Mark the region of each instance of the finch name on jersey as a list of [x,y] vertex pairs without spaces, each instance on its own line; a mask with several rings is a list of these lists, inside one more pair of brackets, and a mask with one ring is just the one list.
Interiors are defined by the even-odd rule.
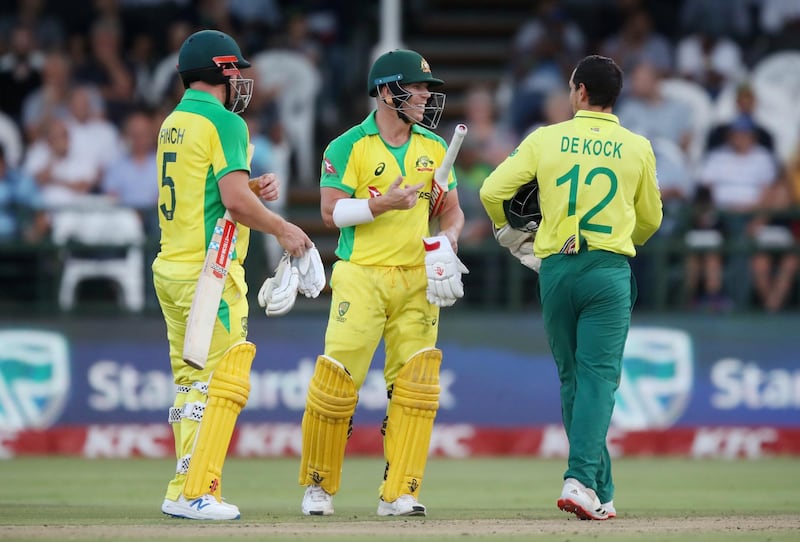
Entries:
[[562,136],[561,141],[560,152],[567,153],[597,156],[602,156],[621,159],[621,150],[622,142],[587,138]]
[[163,127],[160,131],[159,138],[159,142],[163,144],[182,144],[186,130],[183,128],[175,128]]

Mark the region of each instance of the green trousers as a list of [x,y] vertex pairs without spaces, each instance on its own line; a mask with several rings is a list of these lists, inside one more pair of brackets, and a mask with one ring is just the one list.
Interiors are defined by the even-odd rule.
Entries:
[[615,392],[619,386],[623,353],[630,324],[631,309],[637,293],[627,257],[609,252],[585,250],[575,255],[553,255],[543,260],[539,275],[539,284],[545,330],[559,374],[562,417],[570,447],[568,465],[564,478],[574,478],[595,491],[603,504],[613,499],[614,491],[610,456],[605,443],[615,401]]

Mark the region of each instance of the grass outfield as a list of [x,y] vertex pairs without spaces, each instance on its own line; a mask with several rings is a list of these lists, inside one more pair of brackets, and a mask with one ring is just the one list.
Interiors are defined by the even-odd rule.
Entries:
[[730,461],[713,461],[653,458],[616,460],[615,466],[617,519],[604,522],[583,522],[555,508],[565,461],[518,458],[452,460],[431,458],[421,499],[429,508],[428,518],[376,518],[377,484],[383,472],[383,462],[376,458],[347,457],[341,490],[335,500],[335,517],[303,517],[299,511],[302,489],[296,484],[297,459],[230,459],[225,466],[225,496],[242,510],[241,522],[196,522],[166,518],[159,511],[165,485],[174,467],[174,461],[139,459],[95,461],[76,458],[51,457],[0,461],[0,540],[116,540],[304,540],[494,540],[574,541],[586,538],[595,541],[795,541],[800,539],[800,460],[794,458]]

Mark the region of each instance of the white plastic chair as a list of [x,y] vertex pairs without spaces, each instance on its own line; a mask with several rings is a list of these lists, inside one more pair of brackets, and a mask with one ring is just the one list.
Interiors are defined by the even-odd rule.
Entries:
[[263,90],[276,88],[280,91],[277,98],[280,119],[291,148],[297,158],[298,174],[301,180],[307,182],[315,178],[318,162],[314,156],[314,132],[316,112],[316,99],[321,87],[321,76],[310,60],[300,53],[287,50],[270,50],[257,54],[251,62],[258,74],[257,83]]
[[679,78],[671,78],[661,81],[661,87],[662,96],[684,103],[690,108],[692,117],[692,141],[687,153],[691,166],[696,166],[702,157],[708,132],[712,124],[714,112],[713,103],[707,93],[699,84]]
[[[133,312],[141,311],[145,303],[144,270],[144,256],[143,245],[145,237],[140,217],[132,208],[97,206],[93,208],[71,208],[52,211],[52,241],[63,250],[63,267],[58,296],[59,306],[62,310],[71,310],[74,306],[77,286],[85,279],[96,278],[108,279],[119,285],[122,295],[120,300],[126,309]],[[109,249],[122,249],[121,255],[109,254]],[[80,246],[80,252],[72,251],[73,244]]]

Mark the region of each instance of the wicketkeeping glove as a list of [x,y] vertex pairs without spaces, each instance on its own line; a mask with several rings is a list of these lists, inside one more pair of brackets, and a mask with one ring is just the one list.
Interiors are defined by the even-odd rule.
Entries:
[[445,236],[423,238],[425,253],[425,261],[428,284],[426,292],[428,301],[440,307],[451,306],[464,295],[463,283],[460,275],[470,273],[453,251],[449,239]]
[[292,267],[297,270],[299,280],[298,291],[308,298],[316,298],[325,286],[326,279],[325,272],[319,253],[315,246],[305,252],[300,258],[291,258]]
[[291,263],[289,254],[285,252],[276,269],[274,276],[265,280],[258,294],[259,305],[264,308],[267,316],[279,316],[288,313],[295,304],[299,283],[299,272]]
[[535,233],[522,231],[513,228],[507,224],[501,228],[493,230],[496,239],[501,246],[508,248],[513,256],[520,260],[523,265],[538,272],[542,260],[534,256],[533,247],[534,237]]

